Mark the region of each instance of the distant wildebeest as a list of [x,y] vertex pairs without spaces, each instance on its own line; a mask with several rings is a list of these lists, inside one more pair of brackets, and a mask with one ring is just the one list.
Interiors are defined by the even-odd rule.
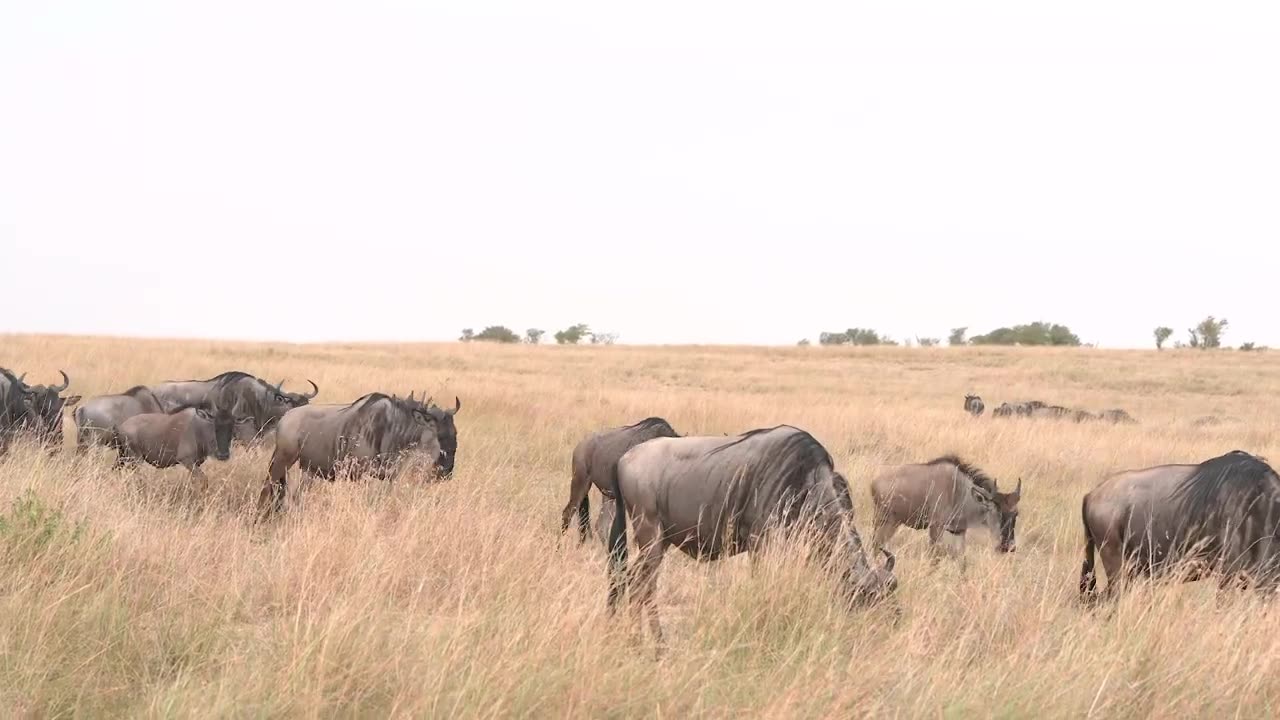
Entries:
[[993,411],[993,416],[998,417],[1021,416],[1031,416],[1035,410],[1047,407],[1046,403],[1035,400],[1015,403],[1004,402]]
[[1263,460],[1239,449],[1197,464],[1170,464],[1112,473],[1083,498],[1081,507],[1086,547],[1079,586],[1085,600],[1096,599],[1095,550],[1100,553],[1107,578],[1107,595],[1115,595],[1127,581],[1142,576],[1160,579],[1184,570],[1183,581],[1194,581],[1220,571],[1220,588],[1251,585],[1260,590],[1273,590],[1280,579],[1280,476]]
[[[569,499],[562,512],[562,534],[568,529],[572,516],[577,513],[580,541],[585,543],[590,532],[590,511],[588,493],[593,484],[603,496],[602,509],[614,498],[613,486],[615,465],[622,455],[637,444],[658,437],[678,437],[677,433],[665,419],[658,417],[649,417],[634,424],[596,431],[581,440],[573,450],[571,464],[571,482]],[[603,543],[607,538],[601,537]]]
[[139,459],[161,469],[180,464],[190,472],[193,479],[199,480],[202,489],[207,489],[208,481],[200,466],[211,455],[219,461],[229,460],[231,439],[237,425],[250,425],[253,421],[251,416],[234,416],[229,408],[202,405],[179,409],[172,413],[141,413],[128,418],[114,428],[112,444],[119,452],[115,467],[135,464]]
[[963,554],[965,534],[972,527],[983,527],[991,534],[998,552],[1012,552],[1016,549],[1015,530],[1021,493],[1021,478],[1012,493],[999,492],[997,481],[978,468],[950,454],[924,463],[901,465],[883,472],[871,481],[870,489],[873,505],[873,550],[882,549],[902,525],[918,530],[927,530],[935,559],[944,548],[938,546],[944,532],[954,535],[959,545],[956,555]]
[[1129,413],[1122,409],[1116,408],[1105,410],[1099,415],[1099,419],[1108,421],[1118,424],[1136,424],[1137,420],[1132,417]]
[[259,498],[260,518],[278,512],[283,508],[287,470],[297,462],[304,473],[331,480],[342,470],[349,470],[354,474],[368,473],[381,480],[393,476],[407,455],[418,455],[431,461],[433,473],[443,465],[438,422],[428,403],[415,400],[412,392],[407,399],[375,392],[364,396],[347,405],[306,405],[287,412],[279,422],[267,478]]
[[70,382],[66,372],[59,370],[63,380],[62,385],[27,385],[27,394],[25,399],[27,410],[20,424],[21,429],[32,435],[37,441],[50,446],[56,450],[61,448],[63,437],[63,413],[65,409],[73,407],[80,401],[81,395],[76,395],[64,397],[60,394],[69,387]]
[[983,414],[985,406],[981,398],[976,395],[965,395],[964,406],[964,410],[976,417]]
[[81,450],[96,445],[110,445],[113,439],[115,428],[130,417],[146,413],[165,413],[165,407],[149,388],[139,385],[118,394],[97,396],[84,401],[75,411],[73,415],[77,428],[77,449]]
[[219,407],[225,405],[236,415],[250,415],[253,419],[252,428],[237,432],[237,440],[248,441],[264,434],[289,410],[305,405],[318,394],[318,387],[308,379],[314,390],[311,394],[287,393],[282,390],[283,381],[274,386],[262,379],[240,371],[229,371],[205,380],[168,381],[148,387],[169,411],[181,407],[209,404]]
[[17,435],[19,428],[27,413],[27,400],[30,391],[25,384],[7,368],[0,367],[0,455],[5,452],[13,438]]
[[[836,471],[830,454],[813,436],[802,430],[786,425],[749,431],[735,437],[716,436],[655,438],[631,447],[616,463],[615,514],[609,536],[610,570],[609,607],[611,614],[630,587],[632,608],[638,613],[648,609],[653,635],[661,645],[662,633],[655,602],[658,573],[666,549],[673,545],[696,560],[711,561],[747,552],[754,556],[770,544],[788,542],[804,531],[816,531],[816,555],[840,576],[850,602],[866,605],[887,598],[896,590],[893,555],[885,551],[886,563],[876,568],[868,558],[853,522],[853,505],[845,478]],[[638,552],[633,578],[627,568],[627,523],[630,516]]]

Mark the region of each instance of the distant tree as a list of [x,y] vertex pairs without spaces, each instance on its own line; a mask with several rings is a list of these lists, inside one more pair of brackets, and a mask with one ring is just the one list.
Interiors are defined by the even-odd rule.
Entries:
[[968,327],[961,327],[959,328],[952,328],[948,337],[948,344],[952,346],[967,345],[966,335]]
[[1246,342],[1239,345],[1239,350],[1246,352],[1253,351],[1257,349],[1255,342]]
[[937,338],[925,337],[927,338],[921,338],[917,337],[916,340],[920,347],[934,347],[940,345],[940,340]]
[[806,347],[811,344],[810,340],[806,338],[803,338],[796,344],[801,347]]
[[1189,330],[1192,347],[1199,347],[1203,349],[1216,349],[1221,347],[1221,337],[1228,325],[1228,319],[1216,320],[1213,316],[1208,316],[1195,327]]
[[617,339],[618,335],[617,333],[609,332],[602,332],[598,333],[590,333],[590,344],[613,345]]
[[1165,326],[1161,326],[1154,329],[1154,336],[1157,349],[1162,351],[1163,345],[1173,333],[1173,329]]
[[489,341],[503,343],[520,343],[520,336],[511,330],[503,326],[489,326],[474,336],[474,340],[481,341]]
[[585,337],[592,335],[587,324],[576,324],[564,330],[554,333],[554,338],[558,344],[577,344]]
[[1080,346],[1081,342],[1078,336],[1073,333],[1066,326],[1041,322],[1034,322],[1029,324],[998,328],[984,335],[976,336],[970,339],[970,343],[976,345],[1019,345],[1042,346]]
[[461,331],[461,335],[459,339],[462,342],[469,342],[474,339],[474,330],[470,328],[466,328]]
[[857,345],[861,346],[882,345],[896,345],[897,343],[873,330],[862,328],[850,328],[843,332],[836,333],[830,332],[822,332],[819,336],[819,344],[824,345]]
[[533,328],[531,328],[526,331],[525,341],[529,344],[539,344],[545,333],[544,330]]

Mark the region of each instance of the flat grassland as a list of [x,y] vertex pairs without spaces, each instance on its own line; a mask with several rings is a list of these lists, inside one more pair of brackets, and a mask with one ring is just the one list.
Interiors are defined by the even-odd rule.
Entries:
[[[448,483],[316,483],[297,495],[282,519],[255,528],[250,518],[271,450],[233,451],[231,462],[208,462],[210,495],[195,495],[180,469],[112,472],[110,452],[50,456],[21,445],[0,461],[0,713],[7,717],[99,716],[498,717],[843,717],[868,714],[908,717],[1269,717],[1280,711],[1280,614],[1250,594],[1216,595],[1208,582],[1140,589],[1108,608],[1088,611],[1076,602],[1082,549],[1080,498],[1109,471],[1165,462],[1196,462],[1238,447],[1268,457],[1280,455],[1280,357],[1272,353],[1010,349],[649,348],[462,345],[290,345],[0,336],[0,364],[48,383],[65,367],[75,392],[89,396],[168,379],[201,378],[234,368],[303,388],[308,377],[320,384],[319,402],[347,402],[373,389],[401,393],[427,388],[443,406],[460,396],[458,471]],[[997,556],[984,532],[970,534],[967,567],[927,561],[925,533],[902,529],[896,538],[902,617],[881,609],[847,612],[833,603],[830,583],[782,550],[753,570],[745,556],[703,565],[669,551],[658,591],[669,649],[655,661],[650,638],[606,617],[604,549],[558,536],[572,446],[590,430],[633,422],[650,415],[666,416],[681,433],[730,433],[786,422],[808,430],[826,445],[851,483],[860,531],[870,535],[867,479],[883,465],[957,453],[998,477],[1002,488],[1024,479],[1017,554]],[[999,401],[1033,398],[1092,410],[1125,407],[1141,424],[1126,426],[990,418]],[[975,420],[960,409],[966,391],[984,396],[989,415]],[[1206,414],[1225,419],[1212,427],[1193,422]]]

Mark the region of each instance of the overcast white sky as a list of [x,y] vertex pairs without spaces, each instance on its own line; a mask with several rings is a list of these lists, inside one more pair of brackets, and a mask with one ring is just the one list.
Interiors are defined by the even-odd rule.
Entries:
[[1146,347],[1157,323],[1183,331],[1208,313],[1231,319],[1226,341],[1280,345],[1276,284],[1280,226],[1280,5],[1273,2],[877,2],[873,3],[603,2],[185,2],[0,0],[0,268],[1,297],[0,330],[303,340],[450,340],[464,327],[560,328],[579,321],[620,333],[622,342],[790,343],[828,328],[873,327],[899,338],[1043,319],[1068,324],[1088,343]]

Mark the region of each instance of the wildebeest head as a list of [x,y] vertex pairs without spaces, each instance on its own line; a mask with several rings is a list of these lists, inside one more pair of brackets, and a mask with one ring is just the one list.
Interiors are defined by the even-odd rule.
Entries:
[[1014,491],[1010,493],[1001,493],[996,485],[994,493],[976,485],[970,486],[974,498],[983,509],[982,522],[996,540],[996,549],[1000,552],[1014,552],[1016,548],[1015,528],[1018,514],[1018,504],[1020,499],[1022,482],[1020,478]]
[[[61,443],[63,435],[62,424],[62,414],[65,409],[75,406],[81,399],[80,395],[62,397],[61,393],[69,387],[69,379],[65,371],[59,370],[63,380],[62,385],[44,385],[26,386],[26,394],[24,400],[26,407],[26,414],[24,422],[42,441],[50,442],[56,446]],[[25,374],[18,380],[21,384]]]
[[196,415],[202,420],[212,424],[215,442],[214,457],[220,461],[227,461],[230,457],[230,445],[237,426],[246,426],[253,422],[252,416],[236,416],[230,408],[221,405],[212,407],[206,406],[196,407]]
[[457,437],[457,431],[454,417],[461,407],[460,399],[455,396],[455,408],[448,410],[435,405],[430,405],[429,411],[436,422],[438,439],[441,450],[436,463],[436,469],[443,477],[447,478],[451,476],[455,465],[458,444]]
[[[877,565],[874,558],[867,557],[860,547],[854,554],[853,561],[844,571],[850,601],[855,605],[867,606],[888,598],[897,590],[898,582],[893,571],[896,561],[894,555],[886,549],[881,549],[885,558],[883,563]],[[848,499],[848,482],[840,472],[832,472],[834,485],[847,503]],[[852,536],[857,545],[862,545],[855,529]],[[851,506],[845,506],[851,511]]]
[[976,395],[965,395],[964,407],[965,411],[975,416],[981,416],[985,409],[985,405],[980,397]]
[[441,472],[441,458],[443,451],[439,433],[439,424],[432,410],[429,397],[421,401],[415,400],[413,391],[406,399],[394,395],[391,399],[396,405],[411,416],[415,430],[411,433],[416,437],[410,446],[417,452],[433,460],[433,471],[437,473]]
[[307,382],[313,387],[313,392],[309,394],[284,391],[282,387],[284,380],[282,379],[275,387],[276,396],[275,400],[280,403],[287,403],[292,408],[303,406],[308,404],[310,400],[315,398],[318,394],[318,386],[312,381],[308,379]]

